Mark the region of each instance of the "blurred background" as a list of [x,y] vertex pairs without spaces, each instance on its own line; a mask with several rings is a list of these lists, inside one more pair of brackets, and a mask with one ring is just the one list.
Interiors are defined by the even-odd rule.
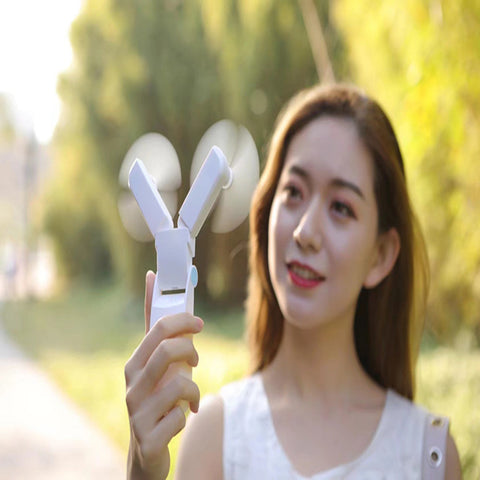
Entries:
[[[411,197],[427,238],[432,274],[431,291],[417,375],[417,400],[436,412],[450,416],[466,479],[480,477],[480,457],[477,446],[480,430],[480,318],[480,2],[476,0],[256,0],[47,0],[43,2],[21,0],[0,3],[0,327],[86,412],[124,456],[128,446],[128,425],[124,400],[123,366],[143,335],[143,289],[146,269],[155,270],[154,243],[139,243],[129,236],[120,220],[117,203],[123,188],[118,182],[119,169],[130,144],[145,132],[160,132],[172,142],[179,156],[184,180],[180,198],[184,198],[192,155],[203,133],[217,120],[228,118],[246,126],[253,135],[263,163],[270,134],[282,105],[298,90],[324,80],[354,82],[379,101],[391,117],[403,151]],[[201,277],[196,292],[196,310],[206,321],[206,330],[198,338],[201,362],[195,375],[203,394],[216,391],[223,384],[244,374],[248,360],[243,341],[243,303],[246,291],[248,221],[229,234],[212,234],[205,227],[198,238],[196,262]]]

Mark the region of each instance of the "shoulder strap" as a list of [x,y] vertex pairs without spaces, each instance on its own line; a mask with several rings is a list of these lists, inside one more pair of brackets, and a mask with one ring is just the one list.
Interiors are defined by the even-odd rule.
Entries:
[[449,419],[447,418],[428,414],[426,418],[426,422],[424,434],[422,461],[422,467],[423,471],[422,476],[423,480],[445,480],[446,452],[446,446],[449,427]]

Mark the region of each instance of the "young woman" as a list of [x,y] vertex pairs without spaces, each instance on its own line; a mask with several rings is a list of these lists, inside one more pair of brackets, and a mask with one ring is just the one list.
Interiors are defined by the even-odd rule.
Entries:
[[[446,424],[443,418],[429,423],[428,412],[412,403],[414,386],[413,372],[420,338],[428,272],[423,242],[409,202],[401,153],[392,126],[379,105],[352,86],[315,87],[299,94],[288,104],[275,129],[266,164],[251,209],[250,269],[251,273],[247,306],[248,331],[252,360],[252,375],[223,389],[218,396],[206,399],[199,411],[199,390],[193,382],[177,375],[161,389],[155,388],[172,362],[184,361],[194,367],[199,361],[191,340],[183,334],[200,332],[202,320],[185,314],[165,318],[153,327],[126,365],[127,401],[131,426],[129,478],[165,479],[170,467],[168,441],[185,426],[185,418],[178,402],[185,399],[197,415],[190,416],[176,464],[176,479],[240,480],[275,479],[421,479],[446,469],[445,479],[461,478],[458,454],[453,439],[445,434],[447,448],[425,447],[429,432]],[[154,274],[147,274],[146,319],[149,315]]]

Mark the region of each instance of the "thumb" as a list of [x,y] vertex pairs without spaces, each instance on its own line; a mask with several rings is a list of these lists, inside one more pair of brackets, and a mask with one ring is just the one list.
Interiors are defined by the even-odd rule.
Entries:
[[148,333],[150,326],[151,307],[152,301],[154,284],[156,276],[155,273],[150,270],[146,273],[145,288],[145,299],[144,304],[145,326],[145,333]]

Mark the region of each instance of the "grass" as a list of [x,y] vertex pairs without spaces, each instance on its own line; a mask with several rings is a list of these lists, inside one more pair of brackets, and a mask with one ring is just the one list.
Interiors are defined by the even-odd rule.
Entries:
[[[124,365],[144,335],[143,305],[142,301],[132,298],[119,286],[105,285],[94,289],[80,285],[67,295],[44,302],[27,301],[4,304],[0,320],[7,333],[34,360],[39,363],[67,395],[71,397],[126,455],[129,439],[129,429],[125,401]],[[195,337],[195,343],[201,359],[199,366],[194,370],[194,378],[200,386],[203,395],[217,392],[222,385],[243,375],[247,361],[246,352],[241,339],[243,324],[242,311],[212,312],[197,303],[197,313],[207,321],[203,332]],[[179,438],[175,437],[171,445],[172,455],[176,454]]]
[[[125,402],[124,365],[143,336],[143,306],[141,301],[130,297],[120,286],[105,285],[94,289],[82,286],[73,289],[70,294],[44,302],[29,301],[4,304],[2,322],[8,334],[37,362],[47,371],[54,380],[90,417],[126,455],[128,447],[129,430]],[[476,447],[480,434],[480,412],[477,407],[480,397],[480,351],[454,351],[450,349],[429,347],[421,353],[418,369],[418,389],[417,401],[437,413],[449,416],[451,420],[451,430],[460,452],[465,480],[478,479],[480,475],[480,456]],[[202,395],[217,392],[222,385],[243,375],[246,370],[247,354],[242,340],[243,320],[241,310],[213,311],[205,308],[197,300],[196,313],[205,319],[205,330],[194,338],[200,357],[200,364],[194,371],[194,378],[199,385]],[[171,445],[173,459],[176,455],[179,437]]]

